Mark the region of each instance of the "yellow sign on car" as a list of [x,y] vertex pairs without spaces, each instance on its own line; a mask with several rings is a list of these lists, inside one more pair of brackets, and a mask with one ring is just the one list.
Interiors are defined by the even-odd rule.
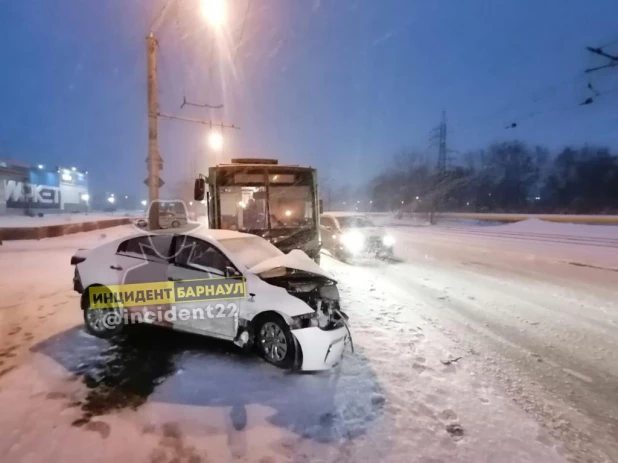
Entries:
[[246,286],[244,277],[222,277],[216,278],[143,283],[93,287],[89,288],[89,297],[90,307],[96,309],[103,309],[127,307],[150,306],[179,303],[232,299],[241,299],[246,297]]

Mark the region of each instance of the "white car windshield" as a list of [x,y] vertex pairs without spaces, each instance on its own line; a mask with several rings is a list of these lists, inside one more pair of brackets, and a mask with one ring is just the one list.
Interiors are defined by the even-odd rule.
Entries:
[[235,256],[244,265],[248,268],[250,268],[268,259],[282,255],[284,253],[267,241],[260,237],[256,236],[247,237],[224,239],[220,239],[219,242],[224,248]]
[[342,228],[362,228],[373,227],[374,225],[367,217],[363,216],[341,216],[336,218]]

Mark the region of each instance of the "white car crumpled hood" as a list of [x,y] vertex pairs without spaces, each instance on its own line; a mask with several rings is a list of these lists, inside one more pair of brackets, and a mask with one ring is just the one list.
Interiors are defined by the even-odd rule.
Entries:
[[334,281],[333,277],[325,271],[301,250],[295,249],[286,254],[274,257],[266,260],[250,268],[249,271],[259,275],[275,273],[279,270],[284,270],[285,268],[298,270],[325,277]]

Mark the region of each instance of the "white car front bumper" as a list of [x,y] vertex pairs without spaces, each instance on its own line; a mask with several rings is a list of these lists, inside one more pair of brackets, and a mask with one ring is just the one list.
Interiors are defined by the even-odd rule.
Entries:
[[340,362],[345,346],[345,342],[348,335],[347,329],[344,327],[326,331],[316,327],[305,328],[292,330],[292,333],[300,346],[302,351],[302,359],[301,370],[316,371],[329,369],[336,365]]

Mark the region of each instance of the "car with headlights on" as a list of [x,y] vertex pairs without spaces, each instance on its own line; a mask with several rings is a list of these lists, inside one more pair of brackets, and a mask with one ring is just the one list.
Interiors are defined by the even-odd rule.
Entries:
[[[95,336],[109,338],[123,331],[131,332],[129,325],[136,320],[185,332],[194,333],[230,341],[244,349],[255,348],[266,361],[279,367],[314,371],[328,369],[340,363],[346,343],[351,342],[346,315],[341,311],[336,281],[301,250],[293,250],[286,254],[259,236],[226,230],[199,229],[185,234],[173,233],[141,234],[114,240],[90,250],[78,250],[70,261],[75,267],[73,282],[75,291],[81,294],[81,308],[86,330]],[[146,305],[137,306],[140,297],[168,289],[147,289],[152,287],[170,288],[171,294],[176,295],[176,285],[187,285],[204,279],[231,288],[239,281],[244,282],[243,298],[229,296],[230,292],[221,291],[221,296],[211,301],[158,302],[149,307],[150,300],[146,298]],[[98,307],[89,293],[100,294],[108,288],[109,301],[120,302],[119,306]],[[185,319],[168,315],[179,313],[178,306],[193,315]],[[126,288],[146,288],[136,296]],[[210,307],[209,316],[203,316],[204,308]],[[185,287],[183,296],[189,293]]]
[[376,226],[367,215],[357,213],[341,212],[329,212],[321,214],[320,219],[322,242],[322,246],[338,259],[345,261],[355,257],[373,257],[389,259],[393,257],[393,247],[396,239],[383,228]]

